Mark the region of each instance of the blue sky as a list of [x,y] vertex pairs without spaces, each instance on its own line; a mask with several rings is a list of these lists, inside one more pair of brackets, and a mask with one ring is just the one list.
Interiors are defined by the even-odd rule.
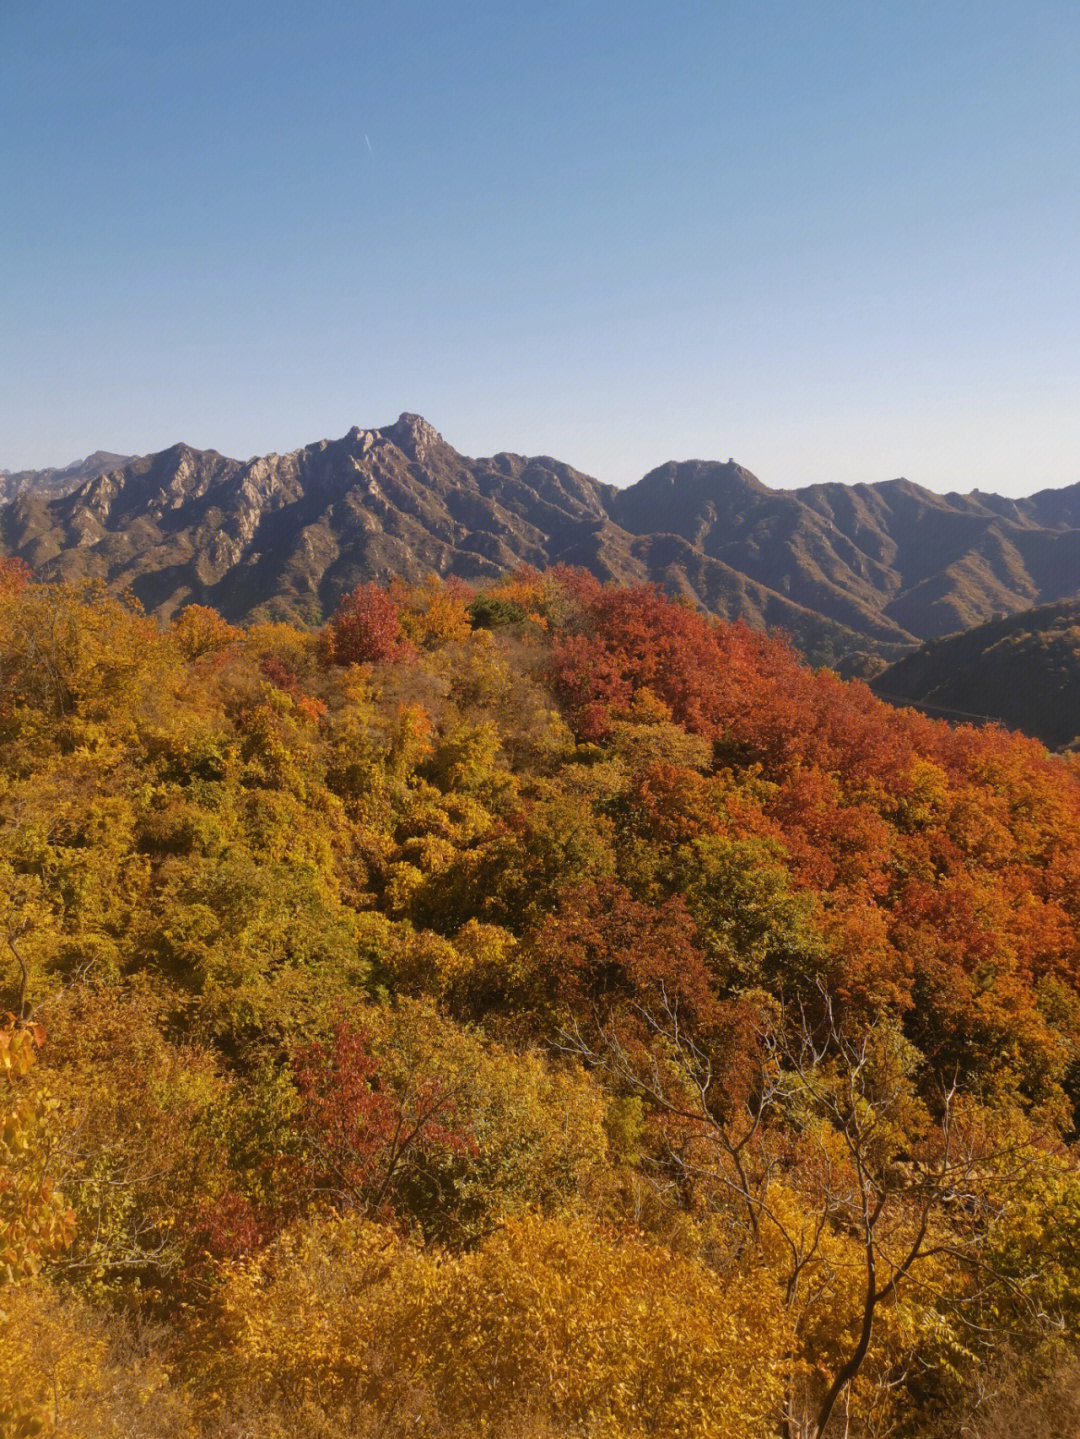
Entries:
[[420,411],[466,454],[512,449],[553,454],[605,480],[626,484],[668,458],[734,456],[773,486],[908,477],[938,490],[981,488],[1016,494],[1080,480],[1080,4],[781,2],[466,4],[275,3],[7,0],[0,13],[0,319],[5,360],[0,397],[0,467],[60,464],[98,447],[140,453],[183,440],[245,458]]

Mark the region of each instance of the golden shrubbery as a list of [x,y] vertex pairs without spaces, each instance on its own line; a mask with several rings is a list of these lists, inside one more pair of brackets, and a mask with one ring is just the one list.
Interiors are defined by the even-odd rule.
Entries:
[[196,605],[162,633],[127,598],[0,579],[0,1009],[0,1299],[0,1436],[195,1435],[207,1438],[639,1439],[670,1436],[882,1436],[1031,1431],[1068,1412],[1054,1373],[1070,1373],[1080,1335],[1080,1195],[1075,1138],[1080,1017],[1080,771],[1015,735],[957,730],[883,708],[863,689],[804,669],[779,641],[705,620],[653,591],[607,590],[581,574],[523,572],[476,596],[437,582],[355,590],[322,636],[271,623],[240,631]]
[[632,1238],[617,1240],[598,1233],[585,1221],[525,1219],[509,1222],[474,1252],[458,1255],[412,1249],[381,1227],[339,1218],[290,1232],[258,1259],[230,1273],[222,1302],[227,1354],[220,1383],[240,1391],[249,1383],[287,1412],[321,1411],[343,1432],[364,1412],[411,1415],[415,1433],[435,1435],[450,1429],[499,1434],[509,1425],[540,1417],[561,1432],[635,1439],[660,1432],[674,1436],[757,1436],[782,1397],[788,1335],[780,1296],[767,1276],[721,1279],[698,1264]]

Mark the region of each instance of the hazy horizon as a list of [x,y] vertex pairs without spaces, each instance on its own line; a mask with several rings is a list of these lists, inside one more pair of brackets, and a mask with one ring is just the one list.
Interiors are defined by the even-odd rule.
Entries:
[[12,470],[61,466],[100,448],[143,454],[182,441],[240,457],[288,450],[411,410],[424,414],[463,454],[550,453],[605,482],[626,485],[670,458],[737,459],[772,488],[907,478],[932,490],[1020,495],[1080,481],[1080,279],[1074,259],[1080,216],[1080,93],[1075,74],[1080,8],[1062,3],[962,5],[746,4],[553,4],[534,12],[482,4],[459,15],[423,0],[301,7],[271,0],[249,19],[229,6],[56,2],[8,8],[0,27],[2,322],[9,368],[0,399],[0,466]]

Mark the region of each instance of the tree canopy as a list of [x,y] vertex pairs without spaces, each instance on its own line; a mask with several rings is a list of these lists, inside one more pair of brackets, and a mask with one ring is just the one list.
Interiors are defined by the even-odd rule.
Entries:
[[317,632],[271,622],[240,630],[193,604],[165,631],[106,588],[41,585],[12,565],[0,574],[0,1374],[0,1435],[265,1435],[720,1436],[840,1436],[1057,1433],[1080,1350],[1080,766],[1002,728],[958,728],[880,703],[865,687],[804,666],[781,637],[715,621],[653,588],[607,587],[579,570],[521,571],[475,594],[458,583],[360,585]]

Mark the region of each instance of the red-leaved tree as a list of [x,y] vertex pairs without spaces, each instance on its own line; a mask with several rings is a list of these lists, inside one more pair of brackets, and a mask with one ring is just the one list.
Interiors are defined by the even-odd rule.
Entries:
[[302,1132],[310,1180],[315,1190],[347,1205],[383,1215],[392,1214],[398,1194],[427,1169],[429,1163],[451,1155],[475,1153],[475,1143],[466,1126],[457,1120],[457,1094],[441,1076],[423,1073],[418,1064],[390,1084],[364,1030],[344,1020],[336,1025],[330,1044],[311,1043],[299,1052],[293,1067],[302,1103]]
[[415,652],[404,637],[397,607],[384,590],[374,583],[359,585],[341,599],[323,634],[322,651],[327,662],[341,665],[382,662],[397,662],[411,657]]

